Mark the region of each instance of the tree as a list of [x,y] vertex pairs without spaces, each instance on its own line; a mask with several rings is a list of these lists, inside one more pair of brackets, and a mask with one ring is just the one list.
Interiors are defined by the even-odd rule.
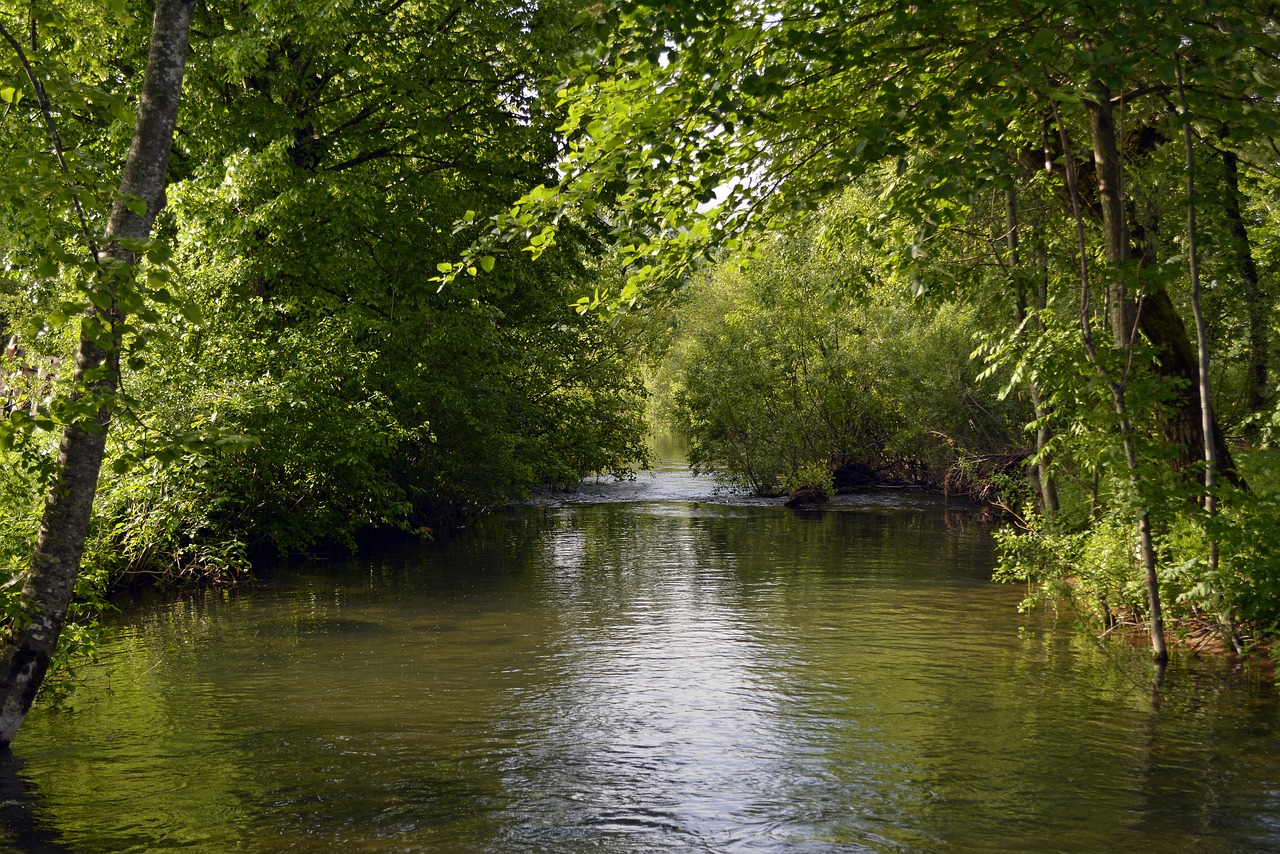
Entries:
[[[1278,36],[1265,3],[1130,3],[1030,5],[1009,2],[902,4],[883,2],[842,4],[796,1],[765,8],[746,3],[624,4],[599,10],[602,45],[560,91],[569,113],[560,181],[532,191],[493,223],[497,232],[523,237],[535,254],[554,240],[554,226],[576,211],[593,211],[599,192],[618,190],[614,234],[635,270],[626,287],[580,304],[628,307],[665,282],[676,282],[709,251],[803,212],[876,166],[888,166],[880,223],[888,233],[883,246],[900,257],[902,277],[918,290],[938,285],[933,257],[980,217],[981,200],[1017,188],[1057,194],[1056,220],[1077,237],[1054,245],[1075,263],[1078,335],[1094,377],[1074,380],[1077,400],[1089,400],[1089,420],[1102,413],[1121,467],[1104,485],[1114,511],[1130,518],[1143,547],[1155,657],[1164,659],[1154,533],[1181,512],[1152,461],[1171,457],[1185,489],[1201,489],[1193,473],[1204,447],[1197,364],[1176,299],[1185,275],[1161,211],[1161,197],[1179,193],[1181,172],[1160,171],[1148,162],[1181,129],[1175,102],[1177,60],[1187,62],[1189,111],[1199,127],[1232,127],[1226,147],[1242,158],[1277,133]],[[1053,183],[1033,184],[1009,164],[1039,157]],[[1232,469],[1221,425],[1207,419],[1223,474]],[[495,249],[482,237],[445,280]],[[1039,422],[1067,416],[1051,403]]]
[[170,340],[154,343],[130,383],[148,422],[114,434],[136,447],[200,423],[252,441],[174,460],[150,479],[126,476],[109,496],[121,547],[145,572],[167,553],[200,572],[195,553],[238,540],[249,550],[303,551],[321,542],[351,547],[370,527],[394,527],[415,532],[446,529],[463,514],[510,500],[538,484],[569,484],[594,470],[624,472],[643,453],[642,390],[637,382],[636,335],[567,307],[609,263],[597,258],[599,227],[587,222],[539,264],[519,260],[441,290],[430,278],[466,237],[453,231],[455,220],[482,219],[553,173],[559,117],[540,96],[559,56],[578,40],[567,2],[524,3],[501,0],[462,4],[425,0],[360,4],[326,15],[304,0],[199,9],[194,30],[211,38],[189,73],[167,220],[177,270],[173,290],[201,307],[198,324],[177,316]]
[[[149,53],[133,136],[101,248],[85,228],[86,249],[92,254],[93,279],[75,357],[73,405],[75,411],[63,430],[56,475],[50,488],[39,533],[21,592],[19,611],[5,628],[0,654],[0,746],[8,746],[16,734],[44,678],[66,616],[80,563],[112,416],[112,399],[118,389],[121,347],[136,266],[164,200],[169,155],[177,119],[193,4],[192,0],[159,0],[155,9]],[[59,156],[61,147],[42,82],[18,42],[6,33],[6,40],[21,57]]]
[[[126,344],[122,383],[78,596],[92,595],[91,585],[240,577],[263,552],[354,546],[391,527],[417,536],[452,528],[464,515],[511,499],[540,484],[569,484],[594,471],[626,472],[644,453],[643,388],[638,379],[636,328],[574,313],[568,304],[610,267],[598,251],[599,227],[588,222],[539,263],[511,263],[443,290],[430,280],[438,262],[458,251],[454,222],[473,209],[480,219],[553,172],[559,116],[540,96],[556,61],[579,37],[567,2],[399,0],[320,10],[312,2],[249,2],[234,7],[197,7],[192,27],[195,53],[186,78],[165,214],[155,223],[157,237],[171,252],[147,296],[156,314]],[[0,230],[9,225],[13,239],[4,242],[18,316],[36,315],[25,340],[49,357],[64,351],[55,322],[41,332],[44,317],[62,312],[69,282],[29,275],[18,242],[44,230],[0,196]],[[93,80],[92,105],[136,83],[128,38],[98,44],[99,28],[82,38],[43,20],[40,26],[60,35],[60,80]],[[94,107],[65,118],[79,159],[110,162],[115,116]],[[17,542],[32,513],[23,509],[0,520],[0,546],[8,564],[26,563]],[[43,461],[46,443],[26,440],[10,459]],[[16,128],[0,124],[0,149]]]

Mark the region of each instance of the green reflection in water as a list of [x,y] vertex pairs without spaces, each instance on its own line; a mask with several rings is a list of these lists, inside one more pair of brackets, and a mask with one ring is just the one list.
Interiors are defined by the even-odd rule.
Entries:
[[1100,649],[1082,636],[1015,613],[1019,591],[988,582],[992,558],[987,531],[941,509],[919,506],[801,516],[770,507],[640,503],[522,510],[496,516],[448,545],[341,565],[283,571],[260,587],[135,604],[68,713],[37,709],[22,735],[4,824],[14,845],[34,850],[620,851],[1099,850],[1231,851],[1276,844],[1280,767],[1274,691],[1211,664],[1180,662],[1156,696],[1142,650]]

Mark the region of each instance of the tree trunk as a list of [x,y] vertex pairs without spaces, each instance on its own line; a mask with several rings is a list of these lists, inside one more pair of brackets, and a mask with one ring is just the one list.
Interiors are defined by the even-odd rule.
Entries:
[[[1037,225],[1033,232],[1036,238],[1035,245],[1035,252],[1037,276],[1037,288],[1035,298],[1036,309],[1042,311],[1048,307],[1048,274],[1047,253],[1042,229]],[[1056,517],[1060,510],[1060,503],[1055,479],[1049,470],[1050,461],[1046,459],[1039,464],[1041,469],[1041,480],[1046,518]],[[1053,432],[1048,420],[1049,410],[1040,398],[1038,385],[1032,399],[1038,424],[1036,439],[1038,452],[1047,448],[1053,437]],[[1042,333],[1045,329],[1043,321],[1038,321],[1037,325]]]
[[[1132,246],[1128,218],[1128,200],[1124,192],[1122,168],[1109,89],[1097,86],[1098,103],[1088,104],[1103,226],[1106,257],[1115,269],[1108,285],[1108,301],[1114,346],[1125,351],[1134,345],[1139,331],[1159,353],[1153,368],[1180,389],[1179,396],[1162,409],[1160,422],[1165,441],[1178,449],[1178,467],[1190,466],[1202,459],[1204,445],[1197,356],[1182,318],[1165,290],[1133,294],[1124,282],[1132,261],[1147,262]],[[1221,430],[1210,412],[1214,445],[1221,474],[1234,482],[1237,478],[1233,459]]]
[[[1207,578],[1216,579],[1219,567],[1219,550],[1217,538],[1213,531],[1213,523],[1216,513],[1216,498],[1215,491],[1218,461],[1215,443],[1207,438],[1216,436],[1216,427],[1212,422],[1210,368],[1207,325],[1202,311],[1197,232],[1197,207],[1194,146],[1180,58],[1176,69],[1183,124],[1183,131],[1186,160],[1187,214],[1187,249],[1192,288],[1191,302],[1197,335],[1197,355],[1203,434],[1207,437],[1204,446],[1204,505],[1206,520],[1207,552]],[[1224,633],[1238,653],[1244,652],[1234,630],[1230,612],[1224,609],[1221,613]]]
[[[1028,379],[1027,384],[1037,424],[1036,439],[1037,461],[1031,472],[1031,479],[1045,519],[1052,521],[1060,511],[1056,485],[1047,449],[1052,436],[1048,421],[1048,412],[1042,398],[1039,385],[1032,379]],[[1028,306],[1026,282],[1021,270],[1019,228],[1016,189],[1007,189],[1005,193],[1006,225],[1005,239],[1009,258],[1010,271],[1015,284],[1015,317],[1020,327],[1026,323]],[[1034,304],[1039,311],[1045,308],[1045,293],[1043,288],[1037,292]],[[1040,333],[1044,331],[1042,323],[1037,318],[1036,326]]]
[[[81,560],[110,420],[110,399],[118,386],[120,327],[124,319],[112,300],[113,309],[91,309],[83,319],[75,361],[75,394],[91,395],[99,404],[95,418],[77,421],[64,428],[58,455],[58,469],[48,495],[37,540],[19,600],[20,615],[6,628],[0,647],[0,748],[9,746],[40,688],[64,622]],[[194,0],[157,0],[148,63],[141,94],[135,129],[105,236],[107,245],[96,258],[101,270],[95,287],[113,297],[119,285],[133,275],[136,256],[119,242],[148,238],[155,217],[164,203],[165,176],[176,121]],[[127,204],[135,198],[146,202],[145,214],[131,211]]]
[[1113,267],[1107,281],[1107,302],[1114,347],[1127,351],[1133,343],[1135,308],[1129,297],[1125,279],[1127,262],[1131,260],[1128,223],[1123,187],[1123,175],[1109,90],[1100,83],[1096,88],[1098,102],[1088,104],[1097,186],[1098,200],[1102,215],[1105,256]]
[[[1159,351],[1157,369],[1162,376],[1178,381],[1184,392],[1164,408],[1160,421],[1167,441],[1178,446],[1180,466],[1186,466],[1203,459],[1205,418],[1202,412],[1201,399],[1197,391],[1200,379],[1196,350],[1190,340],[1185,323],[1166,292],[1162,290],[1142,296],[1137,319],[1141,332]],[[1233,482],[1238,480],[1231,452],[1211,409],[1207,420],[1212,426],[1213,445],[1220,473]]]
[[[1108,283],[1108,298],[1114,347],[1125,353],[1132,354],[1137,308],[1130,303],[1124,278],[1132,256],[1130,247],[1121,163],[1109,90],[1099,82],[1095,87],[1096,101],[1087,103],[1102,216],[1106,257],[1113,267]],[[1128,368],[1119,377],[1107,376],[1122,436],[1129,478],[1139,502],[1137,524],[1141,560],[1143,565],[1149,608],[1150,632],[1154,659],[1161,667],[1168,661],[1156,557],[1153,542],[1151,519],[1142,494],[1142,485],[1133,427],[1126,397]],[[1076,200],[1075,207],[1082,260],[1086,251],[1079,222],[1080,206]],[[1078,197],[1078,188],[1072,187],[1073,198]]]
[[1240,197],[1238,159],[1234,151],[1222,150],[1221,155],[1224,169],[1225,191],[1223,195],[1223,204],[1234,248],[1237,270],[1243,282],[1243,294],[1249,324],[1245,395],[1246,405],[1251,413],[1259,413],[1267,407],[1270,305],[1260,282],[1241,208]]

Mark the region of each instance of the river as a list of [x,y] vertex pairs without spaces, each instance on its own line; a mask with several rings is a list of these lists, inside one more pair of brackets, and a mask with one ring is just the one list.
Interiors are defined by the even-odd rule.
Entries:
[[1144,647],[1101,642],[1051,614],[1018,614],[1022,589],[992,583],[990,526],[931,497],[889,492],[850,497],[823,513],[794,513],[772,502],[718,495],[708,482],[669,465],[630,484],[587,484],[582,493],[494,514],[447,541],[345,560],[278,567],[253,586],[137,599],[114,617],[98,663],[83,668],[75,692],[62,706],[38,705],[1,768],[0,841],[14,851],[680,852],[1091,851],[1232,852],[1280,849],[1280,704],[1271,682],[1218,661],[1177,657],[1158,690]]

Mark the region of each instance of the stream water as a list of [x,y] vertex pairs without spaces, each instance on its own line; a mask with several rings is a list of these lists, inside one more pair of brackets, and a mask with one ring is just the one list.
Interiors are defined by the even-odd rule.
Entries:
[[255,586],[138,600],[123,606],[97,664],[83,668],[76,692],[60,707],[38,705],[1,768],[0,847],[17,851],[661,852],[1086,851],[1236,852],[1280,849],[1280,704],[1271,683],[1212,660],[1176,659],[1158,691],[1144,650],[1102,643],[1049,615],[1020,615],[1014,607],[1025,591],[992,583],[990,527],[931,498],[890,492],[853,497],[822,513],[793,513],[775,503],[718,495],[709,483],[672,466],[629,484],[591,483],[579,494],[497,514],[447,542],[345,561],[279,568]]

